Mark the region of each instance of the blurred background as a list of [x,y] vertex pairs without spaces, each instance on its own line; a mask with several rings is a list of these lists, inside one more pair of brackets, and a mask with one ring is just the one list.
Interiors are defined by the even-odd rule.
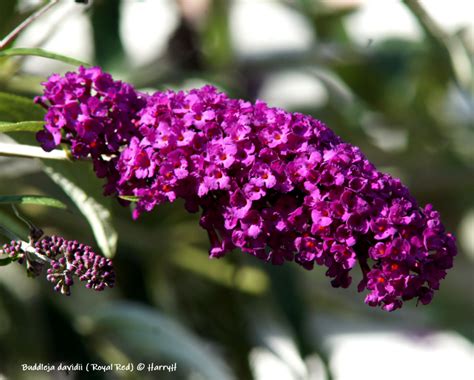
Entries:
[[[309,272],[296,265],[270,266],[236,252],[219,260],[207,260],[208,236],[198,227],[198,216],[186,214],[181,203],[165,206],[133,223],[130,210],[100,196],[101,185],[88,170],[88,165],[74,164],[67,171],[111,214],[119,245],[114,260],[118,278],[116,288],[97,294],[76,285],[70,298],[54,293],[46,279],[28,279],[20,266],[12,265],[0,268],[0,379],[240,379],[273,380],[472,379],[474,375],[474,269],[474,105],[473,94],[474,2],[459,0],[442,1],[284,0],[95,0],[86,5],[63,0],[17,38],[14,47],[39,47],[99,65],[119,79],[127,80],[142,90],[187,89],[211,83],[234,97],[263,100],[274,106],[310,114],[322,120],[347,141],[360,147],[378,168],[401,178],[421,204],[432,203],[441,213],[446,227],[458,237],[459,256],[431,305],[418,307],[411,301],[392,314],[368,307],[353,287],[347,290],[333,289],[321,268]],[[44,172],[41,164],[27,159],[0,159],[0,194],[48,194],[62,199],[73,209],[73,213],[34,206],[22,207],[20,212],[50,234],[59,234],[98,247],[88,224],[65,193]],[[54,72],[65,72],[75,67],[42,58],[0,58],[0,91],[32,97],[41,92],[40,82]],[[177,364],[177,372],[71,372],[22,372],[21,363],[135,363]],[[0,1],[0,38],[45,2],[21,0]],[[21,234],[26,229],[8,207],[0,207],[0,222]]]

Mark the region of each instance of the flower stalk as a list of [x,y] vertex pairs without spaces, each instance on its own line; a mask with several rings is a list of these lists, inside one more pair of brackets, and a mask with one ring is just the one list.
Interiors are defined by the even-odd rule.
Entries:
[[14,41],[19,34],[27,27],[36,20],[52,8],[59,3],[59,0],[50,0],[49,2],[32,14],[21,23],[6,36],[0,41],[0,50],[4,48]]

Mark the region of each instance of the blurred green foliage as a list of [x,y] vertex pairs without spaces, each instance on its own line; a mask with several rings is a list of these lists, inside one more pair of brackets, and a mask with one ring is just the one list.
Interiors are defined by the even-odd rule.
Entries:
[[[103,206],[119,237],[115,259],[118,281],[116,289],[96,295],[76,287],[70,299],[54,294],[46,281],[32,281],[15,267],[2,267],[0,279],[0,373],[15,379],[30,379],[32,374],[20,372],[19,363],[50,362],[114,362],[145,361],[177,363],[178,373],[122,374],[76,373],[76,379],[153,378],[186,378],[197,373],[204,379],[252,379],[252,367],[248,355],[255,346],[264,346],[276,354],[300,378],[303,359],[314,353],[327,360],[327,353],[321,343],[308,333],[315,316],[337,317],[342,315],[355,321],[364,320],[391,326],[417,328],[426,327],[455,330],[473,340],[472,261],[462,250],[454,267],[430,306],[417,308],[408,303],[401,312],[387,314],[367,307],[355,290],[332,289],[320,268],[308,273],[296,266],[272,267],[237,252],[220,260],[207,260],[208,241],[205,233],[199,229],[197,216],[185,214],[182,204],[167,205],[135,222],[131,220],[130,211],[107,199]],[[314,34],[315,44],[309,51],[270,54],[239,58],[232,47],[228,1],[208,1],[203,18],[195,21],[185,9],[186,1],[177,2],[181,17],[164,54],[143,67],[132,67],[124,51],[120,36],[120,1],[96,0],[88,11],[93,31],[95,63],[142,88],[185,87],[190,79],[213,83],[233,96],[254,100],[270,76],[288,69],[308,74],[321,81],[328,94],[328,101],[322,105],[295,107],[291,111],[305,112],[323,120],[347,141],[359,146],[377,166],[402,178],[420,203],[433,203],[441,212],[448,229],[457,233],[463,217],[474,208],[474,144],[472,83],[456,78],[456,61],[451,43],[467,44],[458,36],[441,39],[412,7],[426,35],[421,42],[398,39],[377,40],[362,48],[354,43],[346,29],[344,19],[357,8],[331,8],[316,0],[280,1],[305,18]],[[81,214],[81,198],[74,198],[65,186],[59,187],[42,171],[46,167],[4,158],[0,163],[0,194],[43,194],[60,199],[74,210],[72,214],[38,206],[21,206],[22,212],[49,233],[55,233],[94,244],[93,233]],[[32,97],[37,94],[39,78],[22,70],[23,59],[0,57],[0,91]],[[0,120],[15,122],[38,119],[34,111],[19,100],[16,108],[2,107],[4,94],[0,93]],[[0,35],[4,35],[27,14],[19,14],[16,1],[3,1],[0,5]],[[280,354],[269,338],[275,331],[293,346],[297,361]],[[0,205],[0,222],[18,233],[26,231],[10,209]],[[74,173],[75,185],[88,188],[87,193],[99,194],[101,185],[79,170]],[[404,136],[406,142],[393,149],[385,148],[393,136]],[[61,164],[53,169],[68,177],[72,172]],[[15,135],[20,141],[33,143],[31,135]],[[101,248],[105,245],[110,230],[104,230]],[[6,168],[19,165],[13,173]]]

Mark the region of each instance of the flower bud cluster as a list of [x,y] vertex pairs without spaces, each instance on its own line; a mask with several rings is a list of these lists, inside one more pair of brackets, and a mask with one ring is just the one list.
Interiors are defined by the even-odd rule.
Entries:
[[86,283],[86,287],[98,291],[104,290],[105,288],[114,286],[115,278],[111,260],[94,253],[91,247],[81,244],[76,241],[70,241],[58,236],[45,236],[30,245],[19,241],[13,241],[3,246],[1,250],[4,254],[22,264],[26,261],[27,270],[29,275],[35,277],[39,275],[45,265],[49,265],[47,272],[47,280],[54,284],[54,289],[59,292],[66,295],[70,295],[70,289],[74,282],[74,277],[76,277],[81,281]]

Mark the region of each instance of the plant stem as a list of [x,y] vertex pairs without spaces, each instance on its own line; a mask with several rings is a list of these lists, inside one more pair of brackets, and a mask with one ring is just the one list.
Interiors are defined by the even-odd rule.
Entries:
[[65,160],[69,161],[70,159],[65,151],[61,150],[54,150],[50,152],[46,152],[42,149],[38,147],[34,146],[18,144],[0,143],[0,156],[15,157],[32,158],[36,158],[58,160]]
[[45,13],[59,2],[59,0],[50,0],[50,1],[34,13],[27,18],[13,30],[5,37],[0,41],[0,50],[2,49],[12,42],[19,34],[22,31],[34,21]]
[[28,242],[22,241],[21,242],[21,246],[24,251],[29,254],[35,256],[35,258],[36,258],[44,262],[45,263],[51,264],[52,260],[46,256],[36,251]]

